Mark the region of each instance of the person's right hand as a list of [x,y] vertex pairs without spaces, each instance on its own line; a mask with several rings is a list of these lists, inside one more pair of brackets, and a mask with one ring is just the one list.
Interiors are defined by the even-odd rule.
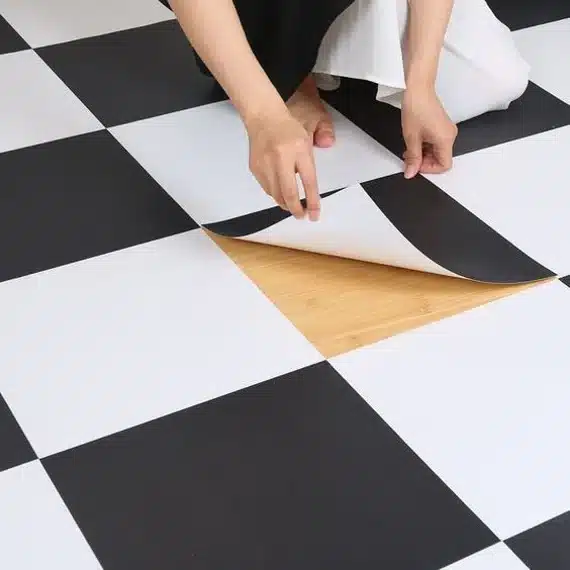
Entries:
[[[285,111],[276,115],[255,119],[245,126],[249,137],[250,155],[249,166],[252,173],[267,194],[272,197],[281,208],[288,211],[297,219],[302,219],[308,216],[311,221],[317,221],[320,213],[320,196],[318,191],[312,139],[304,128],[289,112]],[[306,199],[306,210],[301,204],[296,173],[300,176]]]

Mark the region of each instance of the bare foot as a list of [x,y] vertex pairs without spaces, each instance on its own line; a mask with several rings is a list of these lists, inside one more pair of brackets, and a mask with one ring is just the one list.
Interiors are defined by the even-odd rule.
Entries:
[[313,76],[309,75],[292,97],[288,100],[287,105],[293,116],[302,124],[309,134],[313,136],[314,145],[318,147],[325,148],[331,147],[335,141],[335,136],[333,122],[321,99]]

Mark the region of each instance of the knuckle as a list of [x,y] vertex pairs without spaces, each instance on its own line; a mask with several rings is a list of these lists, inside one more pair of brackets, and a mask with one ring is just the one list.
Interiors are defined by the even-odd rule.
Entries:
[[451,140],[455,139],[458,133],[458,129],[456,125],[454,125],[447,131],[446,136],[446,138],[450,140]]
[[292,146],[290,142],[286,141],[276,143],[272,149],[274,154],[280,157],[290,154]]
[[294,145],[296,149],[302,151],[306,150],[307,147],[309,142],[309,138],[308,134],[300,137],[294,142]]
[[285,151],[285,150],[282,144],[275,144],[270,146],[266,149],[265,154],[267,156],[271,159],[278,159],[284,155]]
[[287,189],[282,192],[283,197],[287,203],[292,205],[295,206],[298,202],[298,198],[297,194],[293,191],[289,189]]

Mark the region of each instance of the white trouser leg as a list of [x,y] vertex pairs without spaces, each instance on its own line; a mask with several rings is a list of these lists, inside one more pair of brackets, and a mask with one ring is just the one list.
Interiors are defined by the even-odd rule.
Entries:
[[[517,51],[510,31],[495,17],[484,0],[456,0],[440,59],[436,88],[443,105],[453,121],[460,122],[487,112],[505,109],[523,94],[528,84],[529,67]],[[408,14],[408,0],[358,0],[333,25],[323,41],[315,70],[321,73],[367,80],[378,84],[378,100],[399,107],[405,86],[404,67],[405,30]]]

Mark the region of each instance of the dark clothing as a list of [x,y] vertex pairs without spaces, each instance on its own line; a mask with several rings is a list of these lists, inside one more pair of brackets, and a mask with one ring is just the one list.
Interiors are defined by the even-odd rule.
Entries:
[[[329,28],[336,18],[352,4],[355,0],[233,0],[249,42],[257,58],[272,82],[284,99],[288,99],[314,67],[321,42]],[[201,59],[196,55],[199,67],[203,73],[211,75]],[[168,0],[160,0],[164,5],[168,6]]]

